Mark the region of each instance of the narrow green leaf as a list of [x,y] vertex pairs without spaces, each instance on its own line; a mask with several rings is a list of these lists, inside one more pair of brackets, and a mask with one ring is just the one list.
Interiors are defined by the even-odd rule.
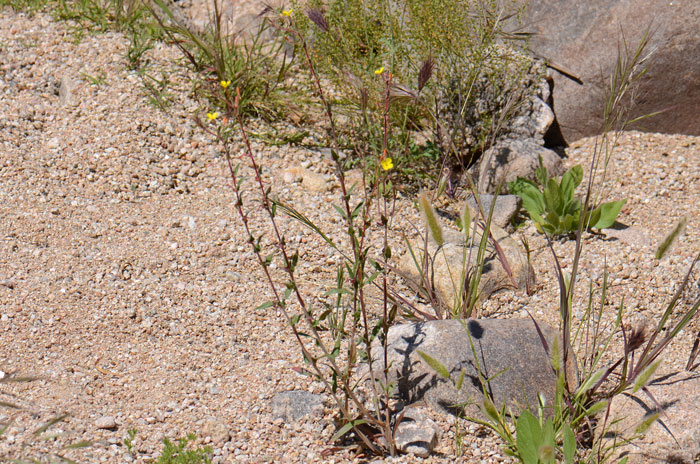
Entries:
[[674,228],[662,241],[657,248],[655,255],[656,259],[661,259],[666,253],[671,246],[675,241],[683,232],[686,226],[687,222],[687,218],[683,216],[679,221]]
[[600,400],[592,405],[585,411],[585,415],[588,417],[592,417],[608,407],[609,401],[607,400]]
[[445,365],[436,359],[421,350],[417,350],[417,352],[422,359],[434,370],[443,378],[448,379],[450,376],[449,372]]
[[76,449],[85,448],[91,446],[92,446],[93,442],[87,441],[81,441],[67,446],[63,449]]
[[644,418],[642,422],[635,428],[635,434],[644,434],[653,423],[657,421],[661,414],[661,412],[656,412]]
[[3,401],[0,401],[0,406],[9,408],[14,409],[21,409],[21,407],[12,403],[7,402]]
[[332,443],[336,441],[347,433],[352,429],[357,426],[367,423],[367,420],[359,420],[353,421],[347,423],[336,432],[331,439]]
[[347,216],[344,210],[338,206],[334,204],[333,203],[333,208],[337,211],[342,218],[342,219],[347,220]]
[[433,240],[438,246],[442,246],[444,243],[443,232],[442,227],[437,218],[436,214],[424,191],[419,196],[419,203],[420,207],[427,230],[428,229]]
[[271,301],[268,301],[263,303],[254,309],[254,311],[263,310],[271,307],[275,305],[275,303]]
[[645,386],[646,386],[650,379],[658,368],[662,361],[661,358],[649,366],[639,375],[635,381],[632,391],[633,394]]

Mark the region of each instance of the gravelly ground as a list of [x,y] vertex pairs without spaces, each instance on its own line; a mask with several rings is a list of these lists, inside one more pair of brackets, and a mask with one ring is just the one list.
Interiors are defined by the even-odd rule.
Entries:
[[[281,315],[255,308],[269,297],[232,206],[232,195],[216,143],[195,126],[190,116],[198,105],[179,91],[167,116],[150,105],[135,75],[126,71],[126,40],[118,34],[87,35],[77,43],[66,26],[42,14],[30,17],[6,9],[0,12],[0,180],[0,371],[39,377],[31,383],[1,384],[0,399],[25,406],[23,411],[0,410],[0,420],[15,419],[0,440],[0,457],[15,458],[43,457],[69,443],[92,439],[96,444],[86,449],[65,451],[65,455],[81,462],[143,461],[158,454],[161,440],[194,432],[215,449],[216,462],[346,462],[353,458],[345,451],[321,458],[334,429],[331,409],[310,421],[288,425],[272,417],[268,401],[277,392],[296,388],[321,393],[321,387],[290,369],[301,364],[299,353]],[[630,228],[587,238],[582,271],[599,285],[605,261],[611,276],[610,310],[624,297],[631,325],[658,317],[700,246],[700,137],[624,133],[612,165],[609,198],[629,198],[619,220]],[[301,165],[328,177],[331,165],[320,153],[297,147],[268,148],[254,143],[267,177],[282,197],[293,201],[327,229],[340,231],[328,200],[337,198],[338,188],[330,179],[320,192],[280,181],[285,168]],[[531,296],[502,292],[485,304],[485,316],[521,317],[526,309],[555,325],[557,292],[545,243],[530,226],[515,233],[529,240],[538,277],[537,292]],[[311,292],[331,284],[337,259],[301,226],[285,222],[290,238],[302,248],[301,278]],[[498,441],[480,429],[466,425],[464,462],[502,462]],[[688,218],[687,233],[663,261],[653,259],[654,246],[682,215]],[[187,88],[186,79],[170,61],[178,55],[166,47],[149,52],[154,67],[167,70],[176,86]],[[454,462],[454,422],[436,417],[444,428],[437,454],[427,462]],[[697,322],[670,348],[666,369],[684,366]],[[68,433],[51,441],[39,441],[30,434],[39,424],[65,411],[72,415],[50,430]],[[590,138],[573,144],[567,164],[588,163],[594,142]],[[419,220],[409,200],[399,201],[396,225],[405,228]],[[138,429],[134,456],[128,454],[122,443],[129,428]],[[117,430],[97,429],[96,419],[113,415]],[[571,256],[572,242],[554,244],[559,256]],[[71,102],[60,101],[61,80],[72,89]],[[104,76],[104,84],[94,86],[87,76]],[[390,462],[413,462],[406,457]]]

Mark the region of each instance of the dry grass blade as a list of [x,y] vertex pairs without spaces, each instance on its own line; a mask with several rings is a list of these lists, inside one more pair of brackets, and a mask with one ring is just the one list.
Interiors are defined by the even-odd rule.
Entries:
[[22,409],[21,406],[19,406],[15,404],[3,401],[0,401],[0,406],[12,409]]
[[65,413],[51,419],[47,423],[36,429],[33,433],[36,436],[40,435],[54,425],[64,420],[71,415],[67,413]]
[[700,351],[700,332],[698,332],[695,339],[688,361],[686,365],[686,371],[692,371],[697,368],[699,364],[695,364],[695,360],[697,356]]

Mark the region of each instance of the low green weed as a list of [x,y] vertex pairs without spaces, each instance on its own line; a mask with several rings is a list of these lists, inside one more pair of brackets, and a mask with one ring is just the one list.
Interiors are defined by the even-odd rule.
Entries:
[[[575,194],[575,189],[581,184],[583,177],[583,168],[579,165],[574,166],[563,175],[560,182],[550,177],[540,158],[540,166],[537,170],[537,176],[539,184],[520,177],[515,181],[508,183],[510,192],[520,197],[524,207],[533,221],[537,230],[552,237],[572,234],[578,230],[581,221],[582,205],[581,200]],[[583,223],[586,229],[602,229],[612,226],[626,200],[602,203],[583,215]]]
[[187,446],[197,438],[194,434],[190,434],[185,437],[177,439],[176,443],[171,442],[167,437],[163,441],[163,449],[160,455],[150,462],[154,464],[210,464],[213,450],[209,447],[200,447],[193,449],[187,449]]

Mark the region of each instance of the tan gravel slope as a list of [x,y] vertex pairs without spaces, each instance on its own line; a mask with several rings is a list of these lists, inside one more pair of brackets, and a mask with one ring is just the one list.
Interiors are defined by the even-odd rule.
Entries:
[[[268,403],[275,392],[293,389],[321,392],[319,386],[290,369],[301,364],[299,353],[279,313],[254,309],[269,296],[231,205],[233,199],[217,147],[190,119],[197,104],[179,92],[168,115],[150,106],[135,74],[126,71],[126,40],[119,34],[87,35],[78,42],[66,26],[40,14],[30,17],[3,9],[0,17],[0,372],[38,377],[33,383],[0,384],[0,399],[26,407],[21,412],[0,408],[0,420],[15,419],[0,441],[0,457],[23,458],[44,456],[83,439],[96,442],[90,448],[62,452],[81,462],[143,461],[158,454],[162,437],[174,438],[193,432],[215,448],[216,462],[348,462],[351,455],[343,451],[321,458],[333,431],[332,412],[300,424],[287,425],[272,417]],[[700,138],[628,133],[620,140],[620,154],[613,163],[610,198],[629,198],[619,221],[632,227],[602,237],[589,237],[583,269],[599,283],[605,258],[612,280],[611,308],[625,296],[632,322],[657,315],[700,246]],[[266,175],[283,198],[294,200],[325,228],[339,233],[330,203],[339,193],[323,155],[300,148],[266,148],[256,144]],[[507,317],[524,315],[524,308],[556,324],[556,286],[542,238],[528,227],[517,232],[530,241],[540,284],[532,297],[504,292],[486,304],[486,314]],[[300,226],[285,222],[291,242],[302,248],[301,280],[313,291],[331,283],[336,259]],[[474,427],[467,428],[463,462],[501,462],[498,442]],[[685,214],[689,230],[670,257],[658,263],[651,256],[658,240]],[[326,187],[310,192],[299,183],[283,183],[284,168],[304,165],[328,181]],[[164,70],[181,90],[188,84],[170,60],[177,57],[173,49],[161,48],[149,52],[155,68]],[[439,454],[427,462],[454,462],[454,426],[444,419]],[[66,433],[49,441],[33,438],[32,430],[64,411],[72,415],[49,430]],[[589,161],[593,141],[584,139],[572,148],[569,164]],[[684,365],[692,333],[686,333],[675,347],[671,365]],[[409,200],[400,201],[398,225],[419,221]],[[122,443],[129,428],[137,428],[136,455],[129,455]],[[111,417],[117,423],[115,431],[97,427]],[[572,242],[555,244],[560,253],[571,252]],[[407,457],[390,462],[413,462]]]

